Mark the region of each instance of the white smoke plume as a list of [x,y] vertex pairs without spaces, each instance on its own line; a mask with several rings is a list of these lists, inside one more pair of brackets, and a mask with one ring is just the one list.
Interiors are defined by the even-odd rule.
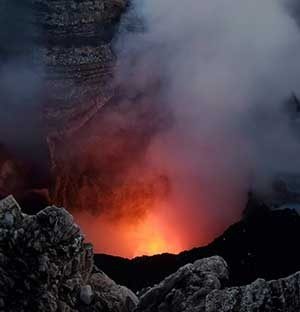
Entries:
[[156,136],[148,150],[147,161],[156,170],[165,172],[170,179],[172,187],[168,204],[170,222],[179,225],[187,234],[189,247],[200,243],[202,233],[208,233],[202,241],[207,241],[238,217],[245,204],[247,190],[251,188],[266,191],[275,175],[282,172],[293,173],[299,171],[300,133],[296,134],[288,115],[284,113],[284,105],[293,93],[300,93],[300,33],[291,2],[282,0],[185,0],[141,0],[132,2],[132,7],[144,21],[144,31],[140,33],[121,32],[117,47],[120,63],[118,81],[139,93],[147,89],[156,81],[160,82],[159,95],[154,96],[163,110],[167,107],[173,116],[173,126]]

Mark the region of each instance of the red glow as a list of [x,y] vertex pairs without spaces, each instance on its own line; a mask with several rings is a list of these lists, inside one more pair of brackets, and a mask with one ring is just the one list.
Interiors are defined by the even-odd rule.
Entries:
[[86,240],[93,243],[95,252],[131,258],[138,256],[165,253],[177,253],[195,247],[203,246],[211,241],[229,225],[239,218],[239,212],[244,199],[237,195],[244,193],[239,173],[231,170],[234,166],[229,165],[217,156],[215,152],[216,145],[222,154],[226,149],[226,144],[219,141],[217,145],[205,144],[201,141],[196,147],[194,138],[189,139],[179,131],[167,131],[149,139],[147,132],[141,131],[150,127],[141,122],[143,116],[149,116],[149,114],[142,114],[135,117],[131,115],[113,113],[99,116],[100,120],[96,120],[90,127],[89,131],[76,138],[74,145],[76,170],[70,170],[73,175],[81,175],[80,182],[71,184],[72,191],[69,196],[74,202],[68,206],[86,235]]
[[169,211],[162,205],[148,210],[149,211],[142,218],[124,219],[112,222],[109,218],[102,216],[94,217],[86,213],[81,213],[75,216],[78,222],[82,227],[88,241],[92,241],[96,252],[111,254],[131,258],[143,255],[151,255],[163,253],[179,253],[184,247],[181,240],[180,235],[168,215]]
[[[143,163],[130,168],[126,175],[122,177],[122,183],[113,190],[107,203],[102,210],[94,215],[88,210],[75,211],[75,217],[86,235],[87,240],[92,242],[96,253],[103,253],[130,258],[138,256],[165,253],[177,253],[195,247],[202,246],[210,242],[238,217],[237,209],[235,193],[230,189],[230,185],[226,185],[223,180],[217,180],[208,185],[204,184],[201,188],[201,177],[194,175],[194,164],[178,161],[175,156],[171,157],[167,149],[159,142],[148,150],[147,158]],[[203,170],[203,178],[208,173]],[[98,192],[101,193],[101,186]],[[85,191],[80,191],[86,195]]]

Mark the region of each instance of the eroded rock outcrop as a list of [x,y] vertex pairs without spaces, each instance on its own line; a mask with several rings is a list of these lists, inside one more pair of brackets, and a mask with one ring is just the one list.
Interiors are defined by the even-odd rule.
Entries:
[[220,257],[214,257],[196,261],[194,264],[188,264],[180,269],[175,273],[168,277],[158,285],[152,288],[141,296],[136,312],[184,312],[205,311],[205,303],[206,295],[216,289],[220,289],[222,286],[222,281],[228,280],[228,270],[226,262]]
[[222,290],[215,290],[208,295],[206,301],[206,312],[228,312],[232,311],[247,312],[295,312],[300,311],[300,272],[299,272],[286,278],[267,282],[261,278],[249,285],[240,287],[235,287]]
[[300,272],[294,274],[286,278],[270,281],[259,279],[249,285],[238,287],[225,288],[229,274],[226,262],[220,257],[217,256],[196,261],[194,264],[189,264],[181,268],[175,273],[171,275],[159,284],[141,294],[140,302],[135,312],[236,312],[300,312]]
[[75,311],[131,312],[137,303],[137,298],[130,290],[115,283],[102,272],[94,268],[92,245],[84,243],[84,237],[70,214],[63,209],[55,207],[49,207],[32,216],[23,214],[19,206],[11,195],[0,202],[0,311],[12,312],[31,311]]

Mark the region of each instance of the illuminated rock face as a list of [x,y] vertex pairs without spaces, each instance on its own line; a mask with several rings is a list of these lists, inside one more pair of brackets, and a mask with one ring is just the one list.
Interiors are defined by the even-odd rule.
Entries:
[[[128,172],[131,168],[132,163],[138,163],[156,126],[151,118],[144,117],[154,115],[154,103],[149,103],[145,109],[138,99],[132,108],[132,103],[118,112],[116,121],[114,109],[123,99],[113,82],[117,59],[113,49],[113,40],[118,32],[119,24],[122,15],[128,5],[127,0],[60,0],[55,1],[37,0],[25,0],[21,8],[18,0],[3,0],[0,5],[0,15],[16,16],[17,11],[16,25],[9,25],[14,30],[10,36],[0,30],[0,36],[13,43],[7,47],[6,56],[15,63],[16,59],[38,74],[40,99],[42,108],[40,113],[36,110],[31,113],[43,121],[41,127],[32,129],[33,136],[40,132],[40,140],[46,153],[41,157],[45,160],[42,165],[47,168],[43,184],[25,185],[17,195],[16,187],[11,188],[6,178],[7,164],[0,161],[0,185],[1,197],[11,194],[15,194],[21,203],[33,192],[49,189],[45,200],[72,211],[84,210],[98,215],[110,209],[113,218],[122,218],[132,206],[130,214],[142,216],[146,211],[144,202],[152,200],[152,194],[148,194],[156,183],[165,183],[161,177],[154,177],[139,170],[138,179],[130,177],[128,182]],[[0,19],[0,26],[6,26],[10,18]],[[130,24],[131,18],[127,17],[123,23]],[[17,171],[16,180],[21,181],[21,176]],[[129,198],[139,198],[127,204]],[[124,114],[127,121],[119,120]],[[20,106],[26,106],[20,98]],[[18,152],[18,159],[24,155]],[[34,176],[42,176],[39,171]],[[27,186],[30,192],[24,191]],[[16,76],[20,75],[16,69]],[[32,115],[25,110],[25,114]]]
[[[78,133],[82,132],[86,125],[115,94],[112,82],[116,60],[112,45],[112,41],[118,28],[119,20],[127,5],[127,0],[58,0],[54,1],[40,0],[24,0],[21,5],[18,0],[3,0],[0,4],[0,37],[3,41],[8,43],[2,51],[10,63],[18,62],[27,67],[37,75],[42,111],[40,115],[35,118],[44,121],[40,129],[33,129],[33,135],[44,132],[40,140],[49,145],[50,167],[54,169],[51,173],[54,183],[50,186],[53,201],[60,204],[66,203],[66,197],[71,195],[73,185],[78,185],[82,168],[75,176],[71,174],[74,170],[72,158],[75,153],[73,144],[77,137]],[[84,146],[85,142],[81,141],[79,145]],[[11,29],[8,33],[3,29]],[[40,114],[37,109],[34,114]],[[32,112],[24,112],[30,115]]]

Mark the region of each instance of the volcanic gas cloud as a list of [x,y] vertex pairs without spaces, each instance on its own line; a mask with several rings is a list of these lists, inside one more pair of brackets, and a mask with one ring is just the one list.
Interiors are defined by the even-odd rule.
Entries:
[[[114,181],[113,203],[102,208],[93,216],[86,211],[80,213],[78,219],[95,245],[97,251],[132,257],[138,255],[165,252],[175,252],[208,242],[228,225],[239,217],[245,203],[247,190],[252,187],[261,192],[268,192],[271,180],[279,172],[294,172],[298,165],[299,140],[291,128],[289,118],[284,114],[283,105],[293,92],[299,92],[300,71],[299,62],[300,34],[295,17],[289,10],[290,2],[278,0],[224,1],[201,1],[148,0],[134,1],[128,14],[129,18],[133,11],[142,17],[144,27],[141,33],[130,33],[122,28],[116,45],[119,61],[116,84],[121,85],[125,92],[130,113],[118,113],[120,125],[109,123],[112,128],[120,130],[121,146],[115,137],[107,136],[108,144],[96,147],[107,152],[114,150],[110,156],[111,163],[107,163],[100,168],[110,168],[111,164],[119,169],[107,175]],[[145,98],[148,106],[141,115],[132,114],[143,107]],[[127,147],[133,143],[134,148]],[[128,136],[124,141],[125,132]],[[146,124],[140,120],[147,120]]]
[[[89,146],[84,140],[84,153],[80,155],[79,163],[84,165],[84,159],[88,159],[86,166],[89,172],[85,176],[85,183],[78,190],[77,199],[72,205],[76,218],[93,244],[97,252],[101,252],[129,257],[144,255],[151,255],[165,252],[176,253],[188,248],[207,243],[226,226],[238,217],[240,207],[244,204],[246,191],[242,186],[237,193],[236,184],[226,183],[222,177],[218,180],[210,177],[208,168],[215,165],[215,170],[220,172],[220,177],[231,175],[237,184],[245,185],[238,175],[234,176],[212,157],[211,147],[207,146],[203,148],[198,162],[191,162],[187,154],[188,150],[177,149],[179,137],[170,130],[159,131],[157,135],[141,134],[142,124],[133,118],[124,121],[124,114],[109,117],[109,113],[104,116],[110,122],[97,123],[98,131],[93,130],[94,137]],[[107,124],[106,131],[99,131],[99,125]],[[220,214],[220,209],[224,209],[224,214]],[[182,141],[183,146],[190,143]],[[174,150],[170,147],[176,142]],[[130,130],[132,121],[135,126]],[[204,167],[201,171],[196,166]],[[225,149],[225,145],[219,148]]]
[[[69,177],[73,175],[80,181],[76,186],[72,185],[75,191],[66,193],[66,201],[62,204],[70,208],[89,239],[93,242],[96,251],[129,257],[167,252],[176,253],[189,248],[207,243],[230,223],[238,217],[245,200],[246,189],[240,175],[230,171],[215,155],[214,142],[204,145],[196,156],[192,158],[190,148],[194,143],[185,134],[181,135],[178,131],[174,115],[166,103],[164,106],[160,98],[161,86],[149,83],[151,93],[147,88],[141,95],[137,95],[128,100],[123,100],[127,95],[127,90],[133,90],[132,86],[126,87],[121,99],[114,99],[110,105],[90,122],[83,132],[77,135],[67,159],[71,170],[65,174]],[[226,152],[226,145],[220,141],[218,147],[220,151]],[[212,175],[212,168],[221,175],[218,179]],[[223,177],[229,177],[234,183],[226,183]],[[224,214],[219,212],[224,209]],[[240,189],[235,185],[241,185]]]
[[[207,243],[227,226],[239,218],[245,204],[247,191],[251,188],[261,192],[268,192],[273,177],[279,172],[293,173],[299,166],[299,137],[283,107],[292,94],[300,92],[300,32],[296,14],[290,14],[292,0],[206,0],[151,0],[137,1],[133,0],[123,20],[115,46],[115,52],[119,61],[115,74],[116,96],[81,129],[68,144],[62,142],[55,150],[61,150],[61,166],[56,166],[55,179],[50,192],[56,204],[65,206],[72,211],[98,252],[130,257],[167,252],[176,252]],[[143,25],[132,32],[128,24],[133,16],[138,16]]]

